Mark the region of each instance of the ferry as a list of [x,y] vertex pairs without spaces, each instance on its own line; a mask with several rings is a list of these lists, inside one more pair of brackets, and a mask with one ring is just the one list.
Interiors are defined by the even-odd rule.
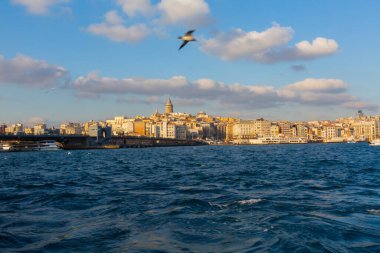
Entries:
[[0,147],[2,151],[15,151],[13,152],[20,151],[46,151],[59,150],[59,146],[57,144],[54,140],[47,140],[38,142],[32,141],[12,141],[4,143],[2,143]]
[[59,150],[60,148],[57,143],[56,141],[52,140],[43,140],[45,141],[40,141],[39,144],[39,150],[44,151],[44,150],[47,151],[52,151]]
[[372,140],[369,144],[371,146],[380,146],[380,139],[376,139]]
[[254,139],[249,139],[247,144],[256,145],[278,144],[306,144],[307,142],[308,141],[304,138],[300,137],[290,137],[286,138],[282,137],[260,137],[262,138]]
[[15,141],[13,142],[3,143],[2,147],[3,151],[35,151],[39,150],[39,146],[38,143],[30,141]]

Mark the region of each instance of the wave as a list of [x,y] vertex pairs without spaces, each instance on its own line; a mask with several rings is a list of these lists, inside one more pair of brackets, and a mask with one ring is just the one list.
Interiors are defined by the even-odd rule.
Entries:
[[243,200],[237,202],[238,204],[243,205],[253,205],[263,201],[263,199],[259,198],[254,199],[256,198],[253,199]]
[[371,214],[376,215],[380,215],[380,210],[378,209],[368,209],[370,210],[366,210]]

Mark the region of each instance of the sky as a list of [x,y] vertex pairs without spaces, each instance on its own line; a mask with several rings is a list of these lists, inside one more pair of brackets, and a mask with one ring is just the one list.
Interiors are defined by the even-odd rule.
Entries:
[[[137,115],[149,116],[157,109],[163,113],[165,100],[170,96],[174,106],[174,111],[195,114],[200,111],[216,116],[228,116],[246,119],[264,118],[270,120],[331,120],[341,117],[353,116],[358,110],[362,110],[368,115],[380,114],[380,28],[379,1],[335,0],[265,0],[93,0],[1,0],[0,8],[0,123],[22,122],[26,124],[46,123],[54,125],[59,123],[110,119],[116,116],[133,117]],[[194,35],[198,41],[188,43],[183,49],[177,50],[182,42],[177,38],[191,29],[195,29]]]

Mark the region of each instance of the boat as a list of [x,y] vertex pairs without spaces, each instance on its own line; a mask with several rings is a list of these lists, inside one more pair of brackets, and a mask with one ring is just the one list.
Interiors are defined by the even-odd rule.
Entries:
[[11,141],[4,143],[2,143],[0,147],[2,151],[46,151],[59,150],[59,146],[57,144],[54,140],[46,140],[42,141],[15,141]]
[[12,141],[14,142],[3,143],[2,147],[3,151],[38,151],[39,149],[39,144],[35,142],[31,141]]
[[376,139],[372,140],[369,144],[371,146],[380,146],[380,139]]
[[60,148],[57,144],[57,142],[53,140],[43,140],[45,141],[40,141],[39,144],[39,150],[42,151],[50,151],[59,150]]

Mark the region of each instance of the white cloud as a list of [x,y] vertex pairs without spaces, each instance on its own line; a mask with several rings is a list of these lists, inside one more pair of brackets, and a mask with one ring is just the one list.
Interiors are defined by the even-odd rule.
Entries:
[[225,60],[248,59],[258,61],[266,61],[266,53],[273,48],[281,46],[287,43],[291,40],[293,31],[290,27],[281,27],[276,25],[262,32],[250,31],[252,32],[246,32],[240,29],[236,29],[228,33],[221,33],[212,39],[202,41],[202,50],[206,52],[220,57]]
[[105,15],[105,19],[102,23],[94,24],[90,24],[86,30],[93,34],[105,37],[118,42],[124,41],[135,42],[139,41],[145,38],[152,32],[158,34],[163,34],[166,26],[176,26],[190,28],[197,28],[201,26],[209,24],[211,20],[209,6],[205,0],[158,0],[156,4],[152,4],[151,0],[117,0],[116,3],[128,17],[129,26],[125,26],[124,22],[120,16],[114,11],[109,12]]
[[303,41],[296,44],[294,48],[294,56],[300,58],[312,58],[335,53],[338,50],[339,46],[337,42],[335,40],[319,37],[315,39],[311,43],[307,41]]
[[69,83],[70,79],[68,71],[64,68],[59,66],[52,65],[44,61],[38,60],[22,55],[18,55],[12,59],[8,60],[4,57],[0,55],[0,85],[18,85],[26,87],[43,88],[50,88],[54,87],[67,85]]
[[151,4],[150,0],[118,0],[117,2],[122,8],[125,13],[130,17],[134,17],[138,14],[143,14],[141,15],[147,16],[152,15],[154,12],[155,7]]
[[271,63],[283,61],[312,59],[336,53],[339,47],[337,42],[331,39],[327,39],[318,37],[311,43],[307,41],[298,42],[294,47],[288,45],[292,38],[293,32],[292,28],[288,27],[284,27],[274,24],[272,27],[262,32],[254,31],[246,32],[241,29],[236,29],[226,33],[219,33],[215,38],[207,39],[202,41],[201,49],[205,52],[219,57],[225,60],[239,60],[241,59],[264,63]]
[[[207,24],[211,19],[209,16],[210,12],[208,4],[205,0],[161,0],[156,5],[152,4],[150,0],[117,0],[117,4],[121,7],[124,13],[130,18],[127,20],[133,24],[129,26],[125,26],[123,21],[116,11],[111,11],[106,14],[104,22],[97,24],[92,24],[87,27],[87,31],[93,34],[106,37],[114,41],[122,41],[137,42],[148,36],[149,33],[153,31],[159,34],[161,30],[168,25],[183,26],[192,28]],[[143,15],[142,23],[137,23],[134,21],[138,20],[141,21],[141,17],[136,17],[139,15]]]
[[307,78],[305,80],[288,85],[281,89],[277,91],[279,97],[283,98],[287,102],[323,106],[330,105],[334,105],[350,109],[349,105],[363,105],[362,109],[373,109],[375,106],[361,102],[358,98],[348,93],[348,85],[343,81],[339,79],[325,79]]
[[93,34],[106,37],[114,41],[121,42],[127,41],[130,42],[135,42],[139,41],[143,39],[149,35],[149,30],[145,24],[136,24],[128,27],[123,24],[123,19],[118,15],[116,11],[111,11],[106,13],[104,22],[99,24],[93,24],[87,27],[87,31]]
[[165,24],[180,24],[188,26],[188,27],[197,26],[207,23],[209,20],[209,15],[210,11],[207,2],[203,0],[162,0],[157,6],[158,10],[161,12],[161,16],[160,20]]
[[308,78],[304,80],[287,86],[286,89],[297,91],[301,91],[322,92],[328,92],[332,93],[341,92],[347,90],[348,86],[346,83],[341,80],[337,79],[324,79]]
[[11,0],[13,4],[23,5],[26,8],[28,12],[39,15],[42,14],[47,14],[53,6],[64,4],[69,2],[72,0]]

